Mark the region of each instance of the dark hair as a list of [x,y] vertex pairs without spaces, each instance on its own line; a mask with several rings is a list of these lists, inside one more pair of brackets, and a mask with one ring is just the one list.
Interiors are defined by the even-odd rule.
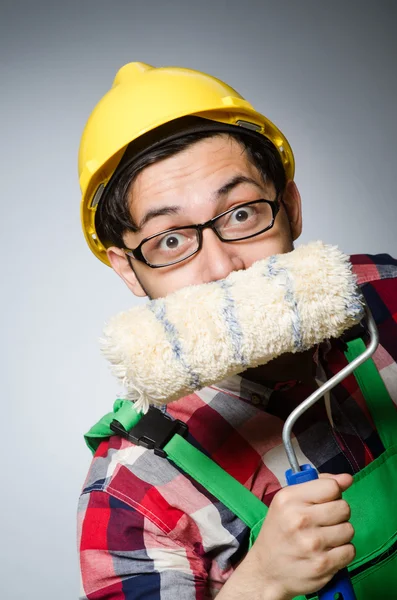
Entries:
[[[196,131],[168,141],[144,153],[135,160],[131,161],[112,181],[109,192],[104,195],[98,205],[95,220],[97,234],[102,243],[107,247],[114,245],[120,248],[124,246],[123,235],[126,231],[134,231],[138,230],[131,217],[128,196],[130,187],[140,172],[148,166],[179,153],[200,140],[225,134],[221,131]],[[233,131],[225,133],[238,141],[260,173],[264,181],[273,183],[277,194],[283,193],[286,183],[286,174],[278,151],[272,142],[267,138],[259,134],[255,136],[246,134],[242,131]]]

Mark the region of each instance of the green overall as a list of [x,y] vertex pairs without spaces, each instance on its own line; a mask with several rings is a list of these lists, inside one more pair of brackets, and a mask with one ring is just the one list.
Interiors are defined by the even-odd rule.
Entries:
[[[348,568],[355,592],[358,600],[397,600],[397,412],[372,359],[368,359],[364,364],[357,368],[354,374],[363,394],[385,449],[384,453],[354,476],[354,484],[342,495],[351,507],[351,522],[356,530],[353,542],[356,549],[356,557]],[[256,539],[268,509],[257,497],[209,458],[194,447],[177,432],[163,447],[160,452],[207,489],[244,522],[251,530],[250,547]],[[140,422],[142,415],[137,413],[131,401],[118,399],[114,405],[114,412],[103,417],[85,436],[87,444],[93,453],[102,440],[114,435],[114,430],[109,427],[115,419],[125,433]],[[346,357],[350,362],[365,350],[365,344],[360,338],[347,343]],[[294,600],[304,600],[307,596],[299,596]]]

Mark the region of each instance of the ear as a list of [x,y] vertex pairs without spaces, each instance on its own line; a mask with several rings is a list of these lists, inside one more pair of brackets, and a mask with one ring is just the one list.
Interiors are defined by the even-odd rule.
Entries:
[[301,198],[297,186],[293,180],[288,180],[281,200],[286,212],[290,226],[292,238],[293,242],[299,237],[302,231],[302,221]]
[[139,297],[146,297],[146,293],[140,284],[135,274],[128,261],[127,257],[122,249],[114,246],[107,248],[107,254],[109,262],[114,270],[126,284],[133,294]]

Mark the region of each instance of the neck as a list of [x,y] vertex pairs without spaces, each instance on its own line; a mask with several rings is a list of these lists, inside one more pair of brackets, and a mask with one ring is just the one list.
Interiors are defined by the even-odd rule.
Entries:
[[314,361],[314,349],[312,348],[304,352],[292,354],[293,353],[284,354],[271,361],[265,365],[247,369],[243,374],[246,378],[259,384],[270,381],[275,383],[292,380],[297,380],[306,384],[310,384],[315,382],[316,365]]

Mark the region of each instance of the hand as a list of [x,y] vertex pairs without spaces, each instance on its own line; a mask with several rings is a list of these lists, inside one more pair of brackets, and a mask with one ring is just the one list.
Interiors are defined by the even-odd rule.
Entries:
[[350,517],[350,507],[341,497],[341,493],[351,485],[354,479],[348,474],[335,475],[321,474],[320,479],[284,488],[275,495],[259,535],[249,554],[256,560],[258,576],[270,584],[276,592],[277,598],[292,598],[297,595],[315,592],[321,589],[337,571],[349,564],[355,556],[354,546],[350,543],[354,534],[353,526],[347,521]]

